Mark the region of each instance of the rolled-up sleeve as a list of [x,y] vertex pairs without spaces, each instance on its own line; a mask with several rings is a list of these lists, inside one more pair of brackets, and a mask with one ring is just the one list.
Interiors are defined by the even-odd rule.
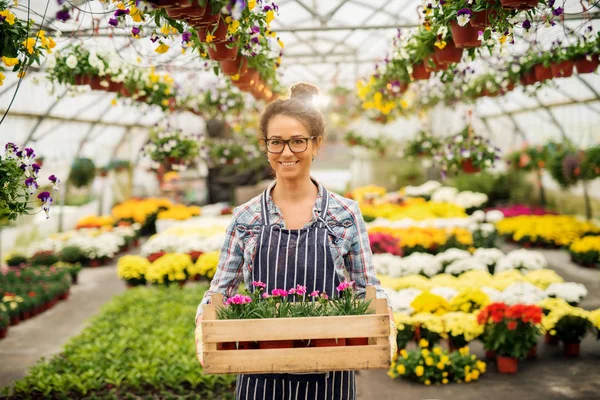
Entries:
[[377,293],[377,297],[386,299],[390,307],[390,301],[387,295],[381,286],[380,282],[376,276],[370,244],[367,229],[361,212],[356,201],[352,205],[349,209],[354,219],[356,231],[354,235],[350,235],[351,239],[351,244],[349,250],[344,258],[346,268],[350,275],[351,279],[355,282],[358,297],[364,297],[366,293],[366,286],[375,286]]
[[235,208],[234,215],[231,224],[227,227],[225,241],[220,252],[219,261],[215,274],[211,282],[210,288],[206,291],[202,300],[198,307],[195,320],[203,313],[203,305],[210,303],[210,296],[214,293],[222,293],[226,299],[235,294],[243,277],[243,266],[244,262],[242,241],[237,230],[237,222],[239,215],[239,208]]

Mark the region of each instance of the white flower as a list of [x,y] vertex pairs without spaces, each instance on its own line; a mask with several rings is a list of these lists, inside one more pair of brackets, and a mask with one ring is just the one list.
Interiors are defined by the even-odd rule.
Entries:
[[477,248],[473,254],[473,258],[477,259],[487,265],[495,265],[500,258],[504,257],[504,253],[500,250],[496,248]]
[[467,251],[455,248],[452,248],[438,254],[435,256],[436,260],[442,264],[442,265],[446,265],[450,264],[455,261],[464,259],[471,258],[471,254]]
[[449,301],[453,298],[458,294],[458,290],[448,287],[436,287],[432,289],[431,288],[430,293],[440,296]]
[[509,305],[520,304],[537,304],[545,298],[547,297],[543,290],[527,282],[517,282],[508,286],[502,293],[501,298],[503,302]]
[[458,192],[457,188],[449,187],[442,187],[437,190],[431,195],[431,201],[440,202],[444,202],[453,203]]
[[546,268],[548,264],[542,253],[536,251],[532,251],[524,249],[519,249],[511,252],[499,260],[496,265],[496,272],[500,272],[513,269],[516,269],[528,271]]
[[467,25],[469,23],[470,19],[470,15],[466,14],[462,14],[462,15],[457,16],[457,21],[459,26],[463,27]]
[[464,139],[463,139],[462,135],[458,135],[454,138],[454,142],[457,143],[462,143]]
[[56,59],[54,55],[51,54],[47,56],[45,65],[47,69],[53,69],[56,65]]
[[474,258],[469,258],[467,259],[461,259],[453,262],[445,268],[445,272],[453,275],[457,276],[465,272],[472,270],[488,271],[487,265],[478,259]]
[[77,66],[78,62],[78,60],[76,56],[75,55],[71,55],[67,57],[66,62],[67,66],[71,69],[73,69]]
[[409,315],[413,313],[413,308],[412,310],[411,304],[418,295],[422,293],[422,291],[418,289],[414,288],[407,288],[409,289],[404,289],[397,292],[389,291],[388,294],[390,301],[392,307],[395,312],[400,312],[405,313]]
[[575,305],[581,302],[585,296],[587,296],[588,292],[586,288],[583,284],[572,282],[567,282],[563,283],[553,283],[549,285],[545,292],[548,297],[552,297],[561,298],[570,303]]
[[491,302],[500,302],[502,298],[502,292],[496,289],[486,286],[482,286],[480,289],[486,294],[487,294],[490,299]]
[[494,224],[504,219],[504,215],[501,211],[497,210],[491,210],[486,213],[485,217],[486,221],[490,223],[494,223]]
[[442,186],[439,182],[430,180],[419,186],[408,186],[404,188],[406,196],[414,197],[418,197],[422,196],[424,197],[431,196],[433,192],[440,188]]
[[472,219],[477,222],[481,222],[480,223],[485,221],[486,215],[484,211],[480,210],[476,210],[471,216],[471,220]]

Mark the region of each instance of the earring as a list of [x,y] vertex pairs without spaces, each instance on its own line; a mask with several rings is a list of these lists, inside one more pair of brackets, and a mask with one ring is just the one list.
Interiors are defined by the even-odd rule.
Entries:
[[315,160],[315,156],[313,156],[312,159],[313,163]]

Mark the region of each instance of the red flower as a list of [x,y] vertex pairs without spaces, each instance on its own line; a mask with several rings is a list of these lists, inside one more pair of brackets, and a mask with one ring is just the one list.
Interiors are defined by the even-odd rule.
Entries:
[[517,328],[517,322],[515,321],[509,321],[507,325],[508,330],[513,331]]

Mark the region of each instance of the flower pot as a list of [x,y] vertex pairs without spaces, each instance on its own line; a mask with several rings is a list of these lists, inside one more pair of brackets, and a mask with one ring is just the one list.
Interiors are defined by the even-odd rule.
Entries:
[[88,75],[75,75],[74,78],[74,85],[88,85],[90,84],[92,80],[92,76]]
[[72,284],[78,284],[78,275],[71,275],[72,280]]
[[147,257],[148,261],[153,262],[155,261],[166,254],[166,252],[162,251],[148,255]]
[[238,52],[238,47],[236,46],[229,48],[226,43],[216,43],[215,48],[209,47],[208,50],[209,57],[213,60],[218,61],[233,61],[236,59]]
[[539,1],[540,0],[500,0],[501,5],[505,9],[522,9],[520,10],[534,8],[538,5]]
[[101,79],[97,76],[92,76],[89,84],[91,89],[94,90],[105,90],[105,89],[101,84]]
[[15,326],[13,325],[18,325],[20,322],[20,318],[17,314],[17,316],[14,316],[10,317],[10,325]]
[[489,360],[494,360],[496,357],[496,352],[492,350],[486,350],[485,353],[485,358]]
[[550,346],[555,346],[559,344],[559,340],[558,336],[554,335],[554,336],[547,332],[545,335],[544,340],[545,344],[552,345]]
[[412,76],[414,80],[427,80],[430,78],[431,72],[426,68],[424,63],[422,61],[421,63],[415,64],[413,66],[413,71]]
[[259,344],[259,349],[266,349],[287,348],[293,348],[294,346],[294,340],[276,340],[274,341],[260,341]]
[[70,294],[70,291],[69,290],[65,292],[60,295],[59,296],[59,300],[67,300]]
[[32,316],[32,312],[30,311],[24,311],[21,315],[21,320],[27,320],[31,318]]
[[241,90],[241,88],[239,85],[249,85],[247,84],[253,85],[254,81],[258,80],[259,79],[259,75],[257,71],[253,69],[248,68],[246,73],[242,75],[241,75],[237,81],[233,81],[234,85],[238,86]]
[[470,26],[478,29],[483,30],[491,25],[490,18],[495,18],[497,11],[492,9],[493,10],[486,10],[477,12],[473,12],[470,19]]
[[217,13],[213,14],[212,4],[211,2],[207,2],[206,7],[206,9],[202,17],[196,22],[196,26],[201,26],[215,24],[213,23],[218,22],[221,16],[220,11],[216,9]]
[[457,48],[473,48],[481,46],[481,42],[478,37],[478,29],[473,27],[469,26],[462,27],[458,25],[457,21],[452,21],[451,24],[452,37],[455,44]]
[[346,344],[346,340],[347,339],[344,338],[340,339],[315,339],[311,340],[314,342],[315,347],[332,347],[345,346]]
[[364,337],[360,338],[346,338],[345,341],[346,346],[363,346],[368,345],[368,339],[367,337]]
[[552,79],[552,71],[550,67],[546,67],[542,64],[539,64],[535,65],[534,70],[536,81],[541,82],[546,81],[544,80]]
[[511,357],[497,355],[496,357],[497,367],[499,372],[505,374],[515,374],[518,369],[518,359]]
[[199,257],[204,253],[200,251],[190,251],[188,254],[192,259],[193,262],[196,262]]
[[218,22],[199,29],[197,30],[198,36],[201,42],[206,42],[207,33],[211,33],[214,37],[211,43],[218,43],[225,42],[228,29],[227,25],[221,17]]
[[530,350],[527,355],[526,358],[527,360],[531,360],[537,358],[537,345],[534,345]]
[[598,55],[592,55],[592,59],[588,61],[586,57],[582,57],[575,60],[575,65],[579,74],[592,73],[597,69],[599,62]]
[[315,347],[314,345],[314,341],[312,340],[294,340],[294,348],[300,348]]
[[558,63],[552,63],[551,66],[552,76],[556,78],[567,77],[572,76],[574,65],[574,61],[569,60]]
[[579,357],[580,353],[580,343],[565,343],[567,342],[563,343],[563,352],[564,356],[569,357]]
[[461,61],[462,55],[464,50],[457,48],[452,40],[449,40],[446,45],[443,49],[435,48],[434,53],[434,61],[438,64],[446,64],[457,63]]
[[217,350],[244,350],[256,348],[255,343],[256,342],[226,342],[222,343],[218,343],[217,346]]
[[0,328],[0,339],[5,338],[7,334],[8,330],[8,327],[3,327],[5,328]]
[[101,266],[102,264],[100,259],[91,259],[90,261],[89,259],[88,266],[95,268]]
[[531,71],[526,72],[521,76],[520,80],[521,84],[525,86],[531,85],[535,84],[536,80],[535,79],[535,74],[533,70]]
[[241,76],[247,72],[247,58],[239,55],[233,60],[228,60],[220,61],[221,68],[222,72],[226,75],[233,75],[238,74]]
[[138,247],[140,245],[140,241],[139,238],[135,238],[137,239],[134,239],[133,244],[133,246]]
[[186,281],[184,279],[183,281],[179,281],[177,282],[179,287],[182,288],[185,286]]
[[469,160],[464,160],[461,165],[462,171],[468,174],[476,173],[480,171],[480,169],[473,166],[473,163],[471,159],[467,159]]

